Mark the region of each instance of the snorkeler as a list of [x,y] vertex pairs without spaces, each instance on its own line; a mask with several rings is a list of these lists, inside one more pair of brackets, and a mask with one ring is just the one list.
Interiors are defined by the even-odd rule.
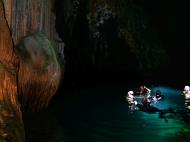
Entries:
[[183,95],[185,96],[185,101],[184,106],[185,104],[185,110],[188,116],[189,114],[190,116],[190,87],[189,86],[185,86],[182,94]]
[[150,110],[151,106],[150,107],[151,101],[151,96],[149,94],[147,97],[143,97],[141,100],[141,102],[145,111]]
[[128,102],[129,106],[129,109],[133,111],[134,110],[137,108],[135,107],[137,104],[137,102],[134,96],[134,92],[133,91],[129,91],[127,94],[126,98]]
[[[185,86],[183,92],[183,94],[190,94],[190,87],[189,86]],[[189,98],[188,95],[187,98]]]
[[156,100],[153,100],[157,102],[160,101],[164,99],[164,96],[162,95],[160,90],[158,90],[157,89],[156,94],[154,98]]

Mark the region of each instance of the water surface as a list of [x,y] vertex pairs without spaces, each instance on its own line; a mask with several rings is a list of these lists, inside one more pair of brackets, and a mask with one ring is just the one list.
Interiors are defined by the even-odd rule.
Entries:
[[[128,110],[128,106],[125,98],[127,91],[132,88],[123,87],[123,86],[104,85],[104,86],[93,87],[87,88],[72,88],[64,93],[68,93],[63,97],[65,98],[60,97],[59,101],[54,101],[47,110],[40,115],[36,115],[30,118],[32,119],[36,118],[36,123],[40,124],[39,123],[39,119],[43,120],[46,119],[45,128],[41,127],[47,133],[39,132],[41,130],[34,129],[33,131],[29,130],[26,132],[30,133],[30,140],[34,140],[34,136],[36,136],[35,141],[60,142],[126,142],[130,141],[137,142],[141,141],[146,142],[189,142],[190,138],[190,127],[189,123],[182,121],[182,117],[178,114],[169,113],[165,115],[165,118],[159,118],[159,113],[154,113],[138,112],[130,113]],[[154,94],[157,89],[160,89],[163,95],[165,96],[165,101],[155,104],[155,107],[162,109],[167,109],[171,107],[175,109],[183,109],[183,101],[184,99],[182,95],[180,95],[180,91],[173,88],[160,86],[152,87],[152,93]],[[41,137],[41,140],[37,139],[37,137]],[[49,131],[49,127],[51,127]],[[26,121],[30,122],[29,120]]]

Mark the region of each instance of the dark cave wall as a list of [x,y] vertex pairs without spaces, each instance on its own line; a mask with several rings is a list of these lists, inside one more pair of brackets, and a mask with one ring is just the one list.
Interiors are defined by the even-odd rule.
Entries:
[[164,43],[164,49],[165,47],[168,51],[168,55],[169,54],[172,61],[171,72],[175,72],[176,76],[181,76],[182,79],[187,78],[187,77],[190,72],[190,68],[186,67],[189,63],[189,42],[190,22],[188,19],[189,17],[190,5],[189,1],[185,0],[180,1],[176,0],[173,1],[171,0],[166,1],[162,0],[158,1],[154,3],[149,0],[146,6],[148,14],[149,13],[151,22],[163,43]]
[[169,59],[169,65],[165,68],[164,69],[163,75],[165,75],[158,78],[164,79],[165,82],[172,82],[176,84],[181,84],[188,83],[189,81],[190,68],[188,67],[187,67],[189,63],[189,42],[188,38],[189,38],[188,34],[190,31],[189,23],[190,24],[189,20],[187,20],[189,16],[189,10],[190,8],[189,1],[185,0],[180,1],[178,0],[168,0],[166,1],[162,0],[154,2],[150,0],[146,1],[144,1],[144,3],[145,11],[149,18],[150,23],[162,45],[162,46],[167,52]]
[[[169,1],[165,2],[164,0],[154,3],[152,1],[122,0],[115,1],[111,0],[94,0],[90,1],[86,0],[70,1],[70,6],[67,1],[56,1],[59,6],[55,6],[57,18],[57,30],[66,44],[65,48],[66,66],[66,73],[70,74],[74,77],[79,76],[83,76],[83,79],[88,73],[91,78],[94,74],[96,78],[100,74],[107,75],[113,77],[112,75],[121,76],[120,78],[129,78],[132,76],[154,79],[152,78],[159,79],[161,77],[166,80],[169,78],[176,78],[181,79],[180,74],[188,74],[190,70],[178,70],[188,64],[188,52],[186,52],[188,47],[187,35],[189,30],[188,23],[184,20],[188,15],[188,6],[185,0],[179,3],[178,1]],[[77,7],[74,7],[75,3],[77,3]],[[69,18],[65,16],[70,14]],[[186,77],[182,75],[183,80]]]

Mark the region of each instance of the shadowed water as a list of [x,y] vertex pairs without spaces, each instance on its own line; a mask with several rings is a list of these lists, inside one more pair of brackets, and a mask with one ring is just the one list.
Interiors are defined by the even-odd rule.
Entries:
[[[64,93],[67,93],[63,100],[56,101],[50,105],[50,108],[44,112],[41,116],[39,114],[34,116],[30,117],[31,120],[26,119],[28,123],[36,119],[36,124],[40,124],[40,128],[47,132],[45,133],[41,132],[40,134],[39,129],[34,129],[31,133],[31,128],[26,132],[31,134],[30,135],[29,141],[35,140],[36,142],[45,140],[48,142],[125,142],[130,141],[137,142],[141,141],[146,142],[189,142],[190,138],[190,125],[186,122],[182,121],[182,117],[176,113],[169,113],[164,115],[164,118],[159,118],[159,113],[134,112],[132,113],[128,112],[128,107],[127,103],[125,99],[126,94],[129,88],[125,87],[117,86],[101,86],[103,87],[85,88],[74,88]],[[161,90],[162,94],[165,96],[165,100],[154,105],[156,107],[163,109],[167,109],[170,107],[174,109],[183,109],[183,101],[184,99],[182,95],[180,95],[180,91],[167,87],[160,86],[151,88],[153,95],[157,89]],[[39,119],[45,120],[43,117],[46,117],[46,123],[41,121],[39,123]],[[43,129],[42,123],[45,123],[45,128]],[[40,141],[37,137],[41,137]],[[27,126],[34,127],[34,126],[27,125]],[[50,131],[48,129],[51,125]],[[36,137],[34,140],[34,135]]]

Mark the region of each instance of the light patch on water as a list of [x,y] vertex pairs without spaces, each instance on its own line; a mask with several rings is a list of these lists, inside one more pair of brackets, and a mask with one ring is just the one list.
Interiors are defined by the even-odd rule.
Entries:
[[[181,118],[179,114],[170,113],[163,115],[166,117],[160,118],[158,117],[160,116],[158,112],[156,113],[136,112],[135,112],[138,118],[139,118],[138,123],[141,123],[141,128],[140,130],[138,129],[135,131],[144,131],[149,135],[150,135],[154,136],[158,138],[156,141],[162,141],[168,139],[172,139],[171,141],[173,141],[173,139],[177,138],[177,133],[183,128],[185,124],[181,121]],[[166,110],[171,107],[173,109],[181,109],[183,108],[184,98],[180,93],[181,93],[181,91],[168,87],[159,86],[151,88],[153,96],[156,92],[156,90],[160,90],[165,99],[162,101],[151,105],[153,105],[153,106],[163,110]],[[185,126],[188,127],[189,129],[189,126]]]
[[184,96],[181,95],[181,90],[179,90],[169,87],[158,86],[151,88],[152,90],[152,95],[156,94],[156,90],[160,90],[162,95],[164,95],[164,100],[160,102],[153,104],[153,106],[158,107],[160,109],[168,109],[170,107],[174,109],[182,109],[184,105]]

